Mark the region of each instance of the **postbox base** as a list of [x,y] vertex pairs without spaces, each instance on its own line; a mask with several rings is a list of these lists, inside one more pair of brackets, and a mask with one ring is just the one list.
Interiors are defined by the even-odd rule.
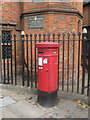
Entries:
[[52,107],[56,105],[57,103],[57,90],[53,91],[45,92],[47,91],[42,91],[38,90],[38,101],[41,106],[48,107]]

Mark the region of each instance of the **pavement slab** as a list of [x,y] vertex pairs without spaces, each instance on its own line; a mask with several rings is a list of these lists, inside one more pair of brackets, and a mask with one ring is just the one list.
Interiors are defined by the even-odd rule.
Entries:
[[10,96],[7,96],[0,99],[0,108],[3,107],[7,106],[16,102],[16,101],[11,98]]
[[13,99],[18,102],[18,101],[23,100],[27,98],[32,98],[30,97],[36,96],[36,95],[24,92],[16,92],[3,89],[2,92],[2,94],[4,97],[8,95],[9,96]]
[[2,112],[2,118],[18,118],[17,114],[14,114],[13,111],[9,110],[8,107],[4,107],[0,109]]
[[[41,108],[31,104],[29,102],[25,101],[20,101],[16,103],[8,106],[9,107],[6,107],[8,111],[11,111],[15,116],[16,114],[18,118],[38,118],[46,113],[45,112],[45,111],[41,109]],[[47,112],[47,111],[46,110],[46,112]],[[3,115],[3,117],[4,117],[4,116]]]
[[70,100],[71,99],[65,99],[65,98],[58,95],[58,104],[54,107],[49,108],[47,107],[40,106],[37,101],[37,95],[36,90],[34,93],[34,89],[32,92],[28,91],[21,90],[19,91],[18,89],[16,90],[13,89],[15,88],[5,89],[6,88],[2,89],[0,87],[0,95],[1,93],[0,102],[0,115],[1,113],[0,118],[2,115],[2,118],[88,118],[88,108],[82,105],[79,105],[79,103],[74,102],[74,99]]

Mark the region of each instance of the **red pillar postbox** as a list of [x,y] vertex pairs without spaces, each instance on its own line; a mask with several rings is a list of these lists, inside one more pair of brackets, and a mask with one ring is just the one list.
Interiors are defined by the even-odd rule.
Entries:
[[58,79],[58,49],[60,45],[60,44],[52,42],[39,42],[41,43],[36,43],[36,47],[38,48],[38,102],[43,106],[52,106],[56,105],[57,101],[57,95],[58,83],[57,85]]

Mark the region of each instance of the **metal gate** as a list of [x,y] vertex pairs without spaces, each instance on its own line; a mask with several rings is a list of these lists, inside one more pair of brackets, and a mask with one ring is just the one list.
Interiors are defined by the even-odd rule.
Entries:
[[57,33],[59,34],[52,33],[54,34],[27,34],[19,39],[18,40],[16,35],[11,35],[11,33],[9,32],[3,32],[2,35],[2,39],[1,43],[2,47],[2,76],[1,83],[6,84],[10,84],[26,86],[33,88],[36,88],[37,86],[37,61],[37,50],[35,47],[35,43],[44,41],[43,42],[47,41],[52,42],[56,42],[60,43],[58,63],[59,63],[58,70],[58,85],[60,90],[70,92],[68,91],[84,94],[89,95],[90,91],[90,40],[87,40],[84,36],[83,40],[82,37],[81,33],[79,33],[76,35],[75,33],[71,34],[67,33],[69,34],[62,33],[64,34]]

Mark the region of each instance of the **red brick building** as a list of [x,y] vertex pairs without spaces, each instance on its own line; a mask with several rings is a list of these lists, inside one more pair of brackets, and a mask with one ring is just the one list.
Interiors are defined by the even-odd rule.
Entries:
[[5,31],[11,31],[12,33],[16,32],[15,33],[20,35],[20,34],[22,30],[26,32],[24,33],[42,33],[44,32],[49,33],[47,32],[51,33],[56,32],[54,33],[61,32],[77,32],[82,30],[82,22],[83,14],[82,16],[83,8],[83,3],[81,2],[70,2],[70,0],[65,1],[67,2],[34,2],[36,1],[32,2],[2,2],[2,22],[2,30]]
[[[70,0],[68,0],[65,2],[26,2],[3,2],[2,5],[2,27],[2,31],[11,32],[13,35],[14,33],[18,36],[17,39],[22,40],[20,39],[21,31],[23,31],[28,34],[33,33],[31,34],[40,33],[59,33],[57,32],[64,33],[69,33],[76,32],[74,33],[82,32],[82,28],[83,10],[83,2],[70,2]],[[20,43],[21,42],[20,40],[17,44],[16,50],[17,56],[17,64],[20,65],[22,60],[22,47]],[[77,49],[78,45],[76,41],[75,44],[75,61],[74,71],[75,77],[74,79],[76,80],[77,74]],[[73,55],[72,50],[73,46],[71,41],[70,46],[70,66],[69,64],[70,69],[70,76],[71,74],[72,72],[72,59]],[[65,68],[64,66],[65,72],[65,76],[68,76],[67,75],[66,71],[67,67],[67,43],[65,43],[65,58],[63,62],[65,63]],[[32,62],[34,68],[35,62],[35,60],[34,55],[32,59],[33,63]],[[60,52],[61,56],[60,60],[61,59],[62,61],[62,52]],[[62,68],[60,65],[60,70],[62,70]],[[34,49],[31,51],[34,52]],[[71,76],[70,77],[70,79],[73,77]],[[61,50],[63,46],[64,45],[62,45]],[[29,48],[30,50],[30,45]],[[66,77],[64,78],[67,79]],[[30,56],[29,57],[30,59]],[[22,68],[21,69],[22,71]]]

